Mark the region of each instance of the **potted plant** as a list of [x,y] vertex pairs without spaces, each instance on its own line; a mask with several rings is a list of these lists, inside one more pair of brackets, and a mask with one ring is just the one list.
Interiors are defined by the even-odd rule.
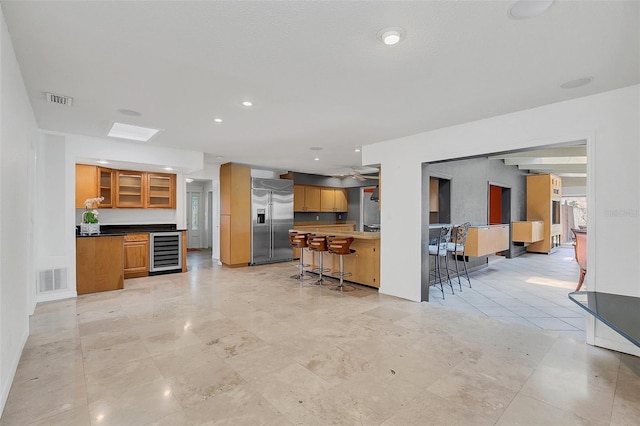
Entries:
[[82,215],[82,219],[80,227],[80,231],[81,235],[94,235],[100,233],[100,226],[98,218],[99,213],[97,209],[99,205],[104,199],[104,197],[98,197],[96,198],[92,198],[85,200],[84,204],[86,209]]

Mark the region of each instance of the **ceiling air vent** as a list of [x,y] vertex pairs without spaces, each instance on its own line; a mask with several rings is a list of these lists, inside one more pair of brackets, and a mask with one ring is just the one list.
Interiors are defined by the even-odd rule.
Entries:
[[46,97],[48,102],[54,103],[60,105],[71,106],[73,101],[73,98],[66,96],[49,93],[46,93]]

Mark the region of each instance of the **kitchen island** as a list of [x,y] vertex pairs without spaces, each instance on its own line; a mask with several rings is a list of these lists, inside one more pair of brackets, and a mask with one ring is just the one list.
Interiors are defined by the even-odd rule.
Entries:
[[[317,235],[334,236],[354,237],[354,240],[350,248],[356,252],[344,256],[344,271],[353,274],[345,279],[351,282],[365,285],[376,288],[380,288],[380,233],[374,232],[364,232],[337,230],[328,230],[323,226],[314,228],[313,226],[301,226],[302,229],[293,229],[297,232],[313,233]],[[324,268],[329,268],[333,273],[339,270],[339,257],[328,252],[322,252]],[[313,269],[318,266],[318,254],[305,248],[304,255],[304,262],[310,264]]]

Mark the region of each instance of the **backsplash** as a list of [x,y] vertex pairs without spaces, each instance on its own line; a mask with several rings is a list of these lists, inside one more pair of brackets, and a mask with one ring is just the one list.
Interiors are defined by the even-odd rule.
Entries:
[[[176,209],[111,209],[105,208],[103,209],[98,209],[99,213],[99,222],[101,225],[122,224],[163,224],[170,223],[177,224]],[[86,209],[76,209],[76,224],[81,223],[83,213]]]
[[345,222],[348,218],[348,213],[344,212],[340,213],[328,212],[294,212],[294,222],[311,222],[315,221],[322,222],[337,222],[335,223]]

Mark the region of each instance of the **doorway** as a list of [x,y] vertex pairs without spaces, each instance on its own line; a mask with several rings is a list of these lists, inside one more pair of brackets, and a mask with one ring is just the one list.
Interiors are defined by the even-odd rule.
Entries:
[[187,249],[198,249],[202,248],[202,238],[201,225],[203,221],[202,218],[204,210],[201,206],[202,193],[200,192],[189,191],[187,194],[188,199],[187,208]]

